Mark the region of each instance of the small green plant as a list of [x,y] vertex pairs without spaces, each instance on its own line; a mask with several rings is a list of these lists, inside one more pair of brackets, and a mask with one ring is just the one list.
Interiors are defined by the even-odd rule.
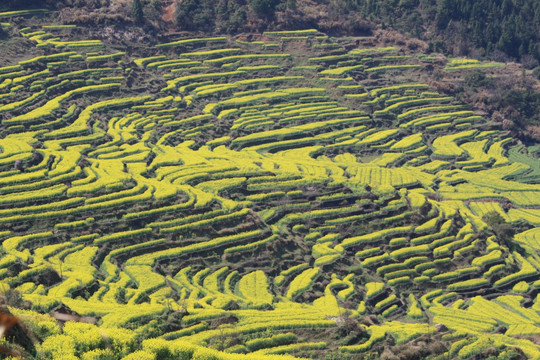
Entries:
[[131,11],[131,15],[133,19],[136,24],[140,24],[143,22],[144,18],[142,5],[140,0],[133,0],[132,5]]

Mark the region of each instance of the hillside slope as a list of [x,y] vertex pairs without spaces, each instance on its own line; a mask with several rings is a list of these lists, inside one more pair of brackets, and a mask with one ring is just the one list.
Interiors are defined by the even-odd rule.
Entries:
[[[152,45],[127,46],[114,38],[95,39],[90,28],[52,24],[46,14],[20,19],[19,14],[0,13],[10,46],[24,52],[0,67],[0,218],[2,242],[0,282],[5,298],[22,297],[8,309],[20,318],[39,342],[34,349],[8,346],[39,359],[355,359],[538,358],[540,264],[538,239],[540,222],[539,146],[513,140],[498,122],[440,90],[448,73],[456,84],[477,71],[495,78],[513,70],[511,65],[413,51],[406,46],[376,46],[373,37],[335,38],[315,30],[272,32],[247,37],[180,37]],[[70,320],[61,329],[53,316],[69,313]],[[444,74],[434,82],[433,73]]]
[[369,35],[376,27],[391,28],[429,43],[432,50],[446,52],[458,56],[486,57],[496,61],[518,60],[531,69],[539,66],[540,58],[540,2],[533,0],[507,0],[501,1],[479,0],[472,2],[468,0],[383,0],[369,1],[347,0],[334,1],[324,0],[239,0],[225,1],[195,0],[94,0],[90,1],[72,0],[5,0],[0,6],[0,11],[43,7],[53,10],[61,10],[63,19],[100,24],[115,22],[125,23],[134,20],[133,5],[141,9],[137,16],[138,25],[151,25],[155,28],[194,31],[200,31],[207,34],[253,32],[299,29],[314,27],[333,35]]

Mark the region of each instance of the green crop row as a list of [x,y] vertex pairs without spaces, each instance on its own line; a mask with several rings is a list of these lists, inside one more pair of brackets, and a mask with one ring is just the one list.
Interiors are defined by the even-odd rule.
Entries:
[[162,91],[172,90],[177,88],[179,84],[188,83],[194,80],[224,78],[228,76],[231,76],[243,74],[245,73],[242,71],[229,71],[231,72],[213,73],[207,73],[199,74],[187,75],[169,80],[167,80],[167,87],[163,88]]
[[[473,114],[473,111],[459,111],[447,113],[438,113],[430,115],[417,118],[406,123],[400,124],[400,128],[407,128],[412,126],[416,127],[423,126],[427,126],[427,128],[432,129],[434,128],[430,125],[437,124],[443,122],[448,121],[459,116],[469,115]],[[454,119],[454,123],[459,122],[460,118]]]
[[363,69],[364,65],[351,65],[353,66],[348,66],[335,68],[329,69],[324,70],[319,73],[321,75],[342,75],[349,72],[356,70]]
[[5,251],[9,253],[12,252],[18,252],[17,249],[18,247],[31,241],[39,241],[49,239],[53,237],[52,232],[42,232],[40,233],[30,234],[26,235],[11,237],[3,241],[2,245]]
[[[187,336],[200,332],[207,330],[209,324],[204,321],[200,323],[189,327],[174,331],[166,333],[162,337],[167,340],[173,340],[177,339],[181,337]],[[138,356],[137,358],[133,358],[133,360],[139,360]],[[154,359],[153,355],[151,359]]]
[[504,66],[504,63],[496,62],[485,62],[483,63],[474,63],[459,65],[454,65],[445,67],[444,70],[449,71],[456,71],[463,70],[478,69],[491,68],[500,67]]
[[212,59],[205,60],[204,63],[213,64],[222,64],[231,61],[241,60],[248,59],[268,59],[275,58],[279,59],[288,58],[292,55],[288,54],[243,54],[241,55],[233,55],[220,58]]
[[495,320],[507,325],[517,323],[524,322],[528,322],[529,319],[526,320],[517,314],[507,309],[492,301],[487,300],[480,297],[475,297],[471,305],[466,312],[472,316],[470,317],[483,318],[488,321],[491,320]]
[[374,255],[380,253],[380,247],[375,247],[377,248],[373,248],[357,252],[356,256],[360,258],[364,258],[362,262],[361,261],[362,266],[367,267],[383,262],[387,260],[391,259],[388,253],[384,253],[379,255]]
[[109,84],[86,86],[69,91],[49,101],[40,107],[26,113],[4,121],[5,124],[22,124],[39,120],[47,116],[51,115],[53,111],[57,110],[62,102],[66,101],[75,95],[88,93],[89,92],[94,92],[110,90],[119,88],[121,84],[115,83]]
[[133,60],[136,65],[140,67],[143,66],[147,65],[148,63],[165,60],[167,56],[163,55],[156,55],[158,56],[154,56],[148,57],[135,59]]
[[120,248],[113,250],[109,252],[106,258],[109,259],[121,255],[136,251],[141,249],[145,249],[153,247],[157,245],[161,245],[166,243],[166,239],[157,239],[159,240],[154,240],[148,241],[141,243]]
[[424,255],[430,253],[430,249],[429,246],[424,244],[425,245],[419,245],[410,247],[406,247],[393,251],[389,254],[392,258],[400,259],[400,258],[416,256],[420,255]]
[[164,43],[156,45],[157,48],[164,47],[168,47],[182,45],[188,45],[201,43],[212,42],[226,42],[228,38],[224,37],[208,37],[206,38],[200,38],[184,39],[172,42],[166,43]]
[[163,70],[167,69],[172,68],[171,73],[173,74],[177,72],[176,70],[180,69],[180,71],[184,71],[187,67],[201,65],[201,61],[189,61],[189,59],[174,59],[172,60],[167,60],[148,63],[147,66],[149,68],[155,68]]
[[385,279],[391,281],[389,280],[399,279],[401,279],[397,281],[400,282],[405,278],[410,279],[410,276],[415,276],[417,275],[415,270],[409,269],[402,269],[404,270],[399,270],[392,272],[388,272],[384,277]]
[[441,219],[442,218],[438,217],[429,220],[426,222],[418,226],[414,229],[415,234],[421,234],[435,231]]
[[474,238],[474,234],[465,235],[463,239],[450,242],[441,246],[440,243],[437,243],[437,247],[433,247],[436,245],[432,245],[433,251],[433,256],[436,257],[446,256],[450,255],[453,251],[469,244]]
[[488,286],[490,285],[489,281],[483,278],[474,278],[476,279],[472,279],[458,282],[450,284],[447,287],[448,290],[461,291],[465,291],[481,287]]
[[56,62],[51,62],[47,64],[47,68],[50,69],[58,67],[62,67],[67,65],[67,61],[58,61]]
[[[59,217],[75,214],[89,212],[104,210],[110,209],[110,208],[126,206],[136,202],[149,200],[153,196],[150,187],[145,193],[128,198],[124,198],[93,204],[89,204],[70,209],[46,211],[34,214],[16,215],[0,218],[0,223],[18,222]],[[76,201],[80,201],[79,197]]]
[[266,101],[274,99],[288,99],[314,94],[321,94],[327,91],[323,88],[309,88],[285,88],[273,91],[250,95],[235,97],[224,100],[218,103],[211,103],[206,106],[203,111],[207,113],[213,112],[214,109],[223,107],[234,106],[246,106],[253,105],[260,101]]
[[195,201],[195,198],[192,197],[186,202],[178,204],[161,207],[149,210],[141,211],[132,213],[128,213],[123,216],[123,219],[127,221],[144,218],[151,217],[167,213],[172,213],[176,211],[186,209],[193,205]]
[[13,87],[10,92],[15,92],[21,90],[23,87],[22,83],[24,83],[28,81],[28,80],[32,80],[37,79],[50,75],[50,71],[49,69],[45,69],[45,70],[38,72],[31,73],[23,76],[13,78],[12,80],[12,84],[18,86]]
[[388,47],[380,47],[372,48],[354,49],[349,52],[350,55],[361,55],[363,56],[369,54],[376,54],[381,53],[396,52],[398,49],[394,47],[390,46]]
[[401,233],[405,233],[411,230],[413,226],[404,226],[388,229],[382,230],[364,235],[348,238],[344,239],[340,245],[344,248],[357,245],[376,241],[390,235],[396,235]]
[[[3,281],[9,285],[9,286],[14,287],[22,283],[26,283],[30,281],[33,277],[37,276],[45,270],[47,269],[47,265],[39,265],[32,268],[27,269],[19,272],[16,276],[8,278],[4,278]],[[28,259],[23,258],[24,261]]]
[[391,304],[397,300],[397,296],[395,294],[391,294],[391,295],[376,303],[374,306],[375,309],[380,310],[383,308],[384,308]]
[[[367,122],[367,119],[364,115],[366,114],[364,112],[355,110],[349,110],[344,107],[329,107],[320,111],[314,111],[303,113],[299,115],[279,118],[279,123],[284,123],[282,124],[293,122],[293,123],[302,122],[306,122],[311,119],[318,120],[332,116],[337,118],[338,117],[346,117],[350,116],[361,115],[356,118],[362,122]],[[322,133],[319,137],[324,138],[330,138],[335,136],[331,135],[325,136]]]
[[374,326],[370,326],[371,333],[369,339],[365,342],[359,345],[342,346],[338,349],[342,352],[347,353],[363,353],[371,349],[373,345],[377,342],[384,340],[386,336],[386,330],[382,327]]
[[290,352],[301,351],[315,350],[326,349],[327,347],[327,342],[305,342],[303,343],[298,343],[294,344],[277,346],[270,349],[264,350],[259,350],[253,354],[286,354]]
[[103,43],[99,40],[92,40],[70,41],[56,41],[52,39],[49,40],[44,43],[47,44],[49,43],[55,46],[55,48],[67,47],[72,48],[77,48],[98,47],[103,47]]
[[385,102],[384,100],[386,106],[392,105],[397,103],[412,100],[419,99],[419,97],[415,95],[402,96],[398,96],[396,93],[389,98],[385,98]]
[[8,66],[0,67],[0,74],[6,73],[9,72],[17,71],[22,70],[22,68],[21,66],[17,64],[18,65],[14,65]]
[[120,68],[91,68],[89,69],[85,69],[68,72],[59,74],[57,78],[62,79],[76,77],[74,78],[97,75],[95,76],[107,75],[108,73],[120,70]]
[[[12,79],[6,78],[0,85],[0,90],[2,90],[7,89],[12,82]],[[42,81],[44,80],[39,80]],[[32,84],[34,84],[33,82]],[[5,94],[4,96],[6,96]]]
[[[23,69],[18,70],[20,71],[9,72],[11,73],[0,74],[0,80],[9,80],[9,83],[6,83],[5,87],[12,84],[14,78],[20,75],[24,75],[28,73]],[[10,88],[10,93],[8,94],[4,94],[3,93],[2,98],[11,96],[15,94],[16,89],[12,92]]]
[[101,55],[89,56],[87,56],[86,61],[90,62],[95,61],[103,61],[112,60],[123,57],[125,54],[125,52],[117,52],[117,53]]
[[[0,105],[0,113],[18,110],[19,108],[23,108],[29,105],[35,101],[35,100],[39,100],[45,93],[45,89],[41,91],[37,92],[26,98],[22,100],[9,103],[8,103],[4,105]],[[7,119],[2,122],[6,123]],[[8,120],[7,124],[9,124]]]
[[404,263],[393,263],[391,264],[390,264],[378,267],[376,271],[378,275],[383,276],[384,276],[388,273],[406,269],[409,267]]
[[369,68],[365,69],[365,72],[388,71],[386,70],[402,70],[407,69],[420,68],[421,66],[422,65],[414,64],[403,64],[401,65],[386,65]]
[[[87,175],[85,178],[76,180],[72,183],[72,187],[68,189],[67,194],[70,196],[85,195],[87,196],[94,193],[104,190],[107,184],[107,189],[112,190],[111,186],[98,176],[92,169],[87,167],[84,171],[85,175]],[[118,183],[118,187],[123,188],[123,184],[121,187]],[[114,185],[113,188],[117,188]]]
[[274,234],[264,239],[244,245],[241,245],[228,248],[224,250],[224,253],[235,253],[247,251],[263,246],[272,242],[278,239],[280,237],[276,234]]
[[400,114],[399,113],[397,117],[400,121],[407,118],[408,118],[412,116],[416,116],[421,113],[434,112],[443,111],[447,111],[461,109],[465,106],[463,105],[437,105],[435,106],[431,106],[419,108],[412,109]]
[[429,244],[430,248],[433,248],[447,243],[451,241],[455,238],[451,237],[441,238],[441,237],[448,234],[452,226],[452,220],[448,220],[441,225],[440,231],[430,234],[419,237],[413,238],[411,240],[412,245]]
[[[112,99],[98,102],[88,106],[81,112],[75,122],[68,126],[51,132],[47,134],[46,138],[58,138],[74,136],[88,130],[87,124],[94,112],[102,110],[109,109],[116,107],[124,107],[139,103],[149,99],[151,96],[145,96],[121,98]],[[116,88],[122,84],[105,84],[103,85],[96,85],[96,87],[101,86],[105,89],[109,89]],[[96,88],[91,89],[95,90]]]
[[74,51],[70,51],[68,52],[64,52],[55,54],[38,56],[28,60],[20,61],[19,64],[20,66],[31,65],[35,64],[39,62],[45,62],[61,60],[65,60],[69,58],[70,56],[78,54]]
[[18,215],[31,214],[35,214],[39,217],[39,213],[46,212],[52,210],[61,210],[81,205],[84,203],[85,198],[81,197],[75,197],[64,200],[56,202],[50,202],[46,204],[30,206],[22,207],[16,207],[8,209],[4,209],[0,210],[0,219],[3,217],[15,217]]
[[535,250],[540,248],[540,228],[536,227],[521,233],[517,234],[516,234],[514,238],[516,242],[528,248],[536,249]]
[[97,197],[93,197],[89,198],[84,202],[87,204],[93,204],[112,200],[130,197],[143,193],[148,187],[147,185],[143,184],[138,184],[138,185],[130,189],[125,190],[111,193]]
[[366,292],[366,298],[367,300],[371,299],[375,297],[384,291],[384,283],[378,282],[369,282],[365,284]]
[[264,338],[259,338],[248,340],[245,344],[247,348],[251,351],[255,351],[260,349],[273,347],[288,344],[296,341],[297,337],[294,333],[289,332],[287,333],[277,334],[270,337]]
[[438,97],[436,98],[424,98],[409,100],[398,102],[388,106],[382,110],[376,110],[374,113],[375,115],[380,114],[386,114],[392,111],[400,110],[403,108],[418,105],[424,105],[428,104],[432,102],[443,102],[454,99],[451,97]]
[[348,59],[348,55],[328,55],[326,56],[310,58],[309,57],[308,61],[313,62],[320,62],[335,61],[344,59]]
[[164,277],[152,271],[151,266],[147,265],[124,265],[124,271],[136,284],[138,288],[138,293],[129,300],[129,304],[137,304],[139,301],[139,299],[152,292],[166,285],[166,282]]
[[390,137],[398,133],[400,131],[397,129],[389,129],[385,130],[382,130],[369,135],[357,142],[359,143],[356,144],[363,144],[368,145],[378,143],[389,138]]
[[60,30],[69,29],[73,29],[77,27],[76,25],[44,25],[43,24],[42,29],[47,30]]
[[465,151],[455,144],[456,141],[469,139],[475,136],[478,131],[473,129],[449,135],[442,136],[435,139],[432,145],[434,149],[434,153],[432,154],[446,158],[459,156]]
[[[198,346],[186,341],[174,341],[168,342],[162,339],[148,339],[143,341],[143,349],[152,354],[159,354],[162,356],[168,356],[172,358],[185,359],[202,359],[229,360],[293,360],[298,358],[286,355],[269,355],[257,353],[258,354],[241,354],[225,353],[204,347]],[[335,322],[330,320],[310,321],[291,320],[289,321],[274,321],[268,322],[268,329],[273,330],[277,330],[291,328],[323,328],[335,326]],[[260,325],[258,324],[240,326],[240,333],[249,333],[258,331]],[[227,329],[224,336],[228,336],[234,333],[235,329]],[[210,336],[214,336],[214,330],[204,332]]]
[[305,29],[303,30],[296,30],[276,31],[267,31],[263,32],[263,35],[275,35],[279,36],[286,35],[296,35],[311,34],[315,34],[319,33],[318,30],[314,29]]
[[255,66],[242,66],[238,67],[238,70],[241,71],[254,71],[267,70],[271,70],[280,69],[280,67],[276,65],[257,65]]
[[322,266],[330,264],[334,262],[341,257],[341,254],[340,253],[336,253],[334,254],[330,254],[322,256],[316,259],[314,263],[315,266]]
[[5,17],[23,16],[28,15],[40,14],[48,12],[48,10],[46,9],[31,9],[27,10],[20,10],[14,11],[0,12],[0,18]]
[[227,245],[233,243],[239,242],[258,237],[263,233],[262,230],[254,230],[252,231],[245,232],[227,236],[215,238],[211,240],[193,244],[182,247],[165,250],[133,258],[127,261],[127,263],[142,264],[152,264],[156,260],[166,258],[172,258],[178,256],[211,249],[214,248]]
[[476,266],[485,266],[501,260],[502,260],[502,254],[501,250],[494,250],[489,253],[483,256],[473,259],[471,263]]
[[320,272],[320,268],[316,267],[314,268],[309,268],[305,270],[294,278],[291,282],[288,289],[286,294],[287,298],[292,299],[300,295],[312,287],[315,279],[319,276]]
[[409,305],[407,313],[408,316],[414,319],[420,319],[424,317],[423,312],[420,308],[418,302],[415,297],[414,294],[409,294],[408,298],[409,302]]
[[518,253],[514,252],[513,255],[521,265],[521,269],[517,272],[504,277],[496,281],[492,286],[497,287],[503,286],[507,284],[535,274],[538,272],[535,267],[531,265],[531,263],[524,258]]
[[255,307],[263,307],[268,304],[271,304],[273,300],[273,296],[268,291],[268,283],[267,278],[263,271],[257,270],[243,276],[239,281],[237,285],[237,291],[238,295],[248,300]]
[[349,213],[358,211],[359,209],[357,205],[350,206],[339,208],[335,208],[316,210],[307,211],[300,213],[296,213],[288,214],[284,221],[288,223],[296,223],[311,220],[330,217],[339,217]]
[[202,226],[207,226],[217,222],[225,221],[229,221],[235,219],[241,218],[247,216],[249,213],[249,209],[245,208],[235,212],[217,216],[206,219],[197,220],[180,225],[169,227],[161,227],[159,231],[163,234],[173,233],[185,231]]
[[330,126],[345,124],[351,124],[360,121],[366,120],[365,116],[356,118],[335,119],[311,123],[302,125],[263,132],[259,133],[255,133],[234,139],[231,144],[240,144],[245,145],[246,143],[255,142],[259,143],[263,141],[273,140],[273,141],[285,139],[288,137],[297,136],[306,132],[307,131],[315,131],[323,129]]
[[[304,79],[304,76],[277,76],[270,78],[262,78],[242,80],[237,81],[233,83],[223,84],[209,85],[205,85],[195,88],[194,92],[195,91],[199,97],[200,96],[210,95],[215,93],[237,88],[238,86],[245,85],[251,85],[263,83],[271,83],[283,81],[294,81]],[[265,92],[264,89],[259,89],[255,91],[234,93],[234,97],[241,97],[253,95]],[[245,69],[238,68],[237,71],[244,71]]]
[[142,237],[150,235],[153,231],[149,228],[142,228],[142,229],[123,231],[114,233],[100,237],[94,240],[93,243],[98,244],[102,244],[121,240],[130,239],[143,236]]
[[392,150],[399,150],[404,151],[413,149],[423,144],[423,136],[421,132],[417,132],[417,133],[408,136],[400,140],[393,144],[390,148]]
[[55,224],[54,228],[57,230],[69,230],[76,229],[76,228],[88,226],[94,223],[94,218],[90,217],[88,219],[75,221]]

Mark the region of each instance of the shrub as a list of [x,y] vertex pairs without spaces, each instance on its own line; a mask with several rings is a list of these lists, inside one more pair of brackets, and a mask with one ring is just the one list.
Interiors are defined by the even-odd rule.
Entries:
[[108,349],[96,349],[86,352],[81,356],[81,360],[116,360],[116,355],[112,350]]
[[156,356],[154,353],[148,352],[149,351],[138,350],[122,358],[121,360],[156,360]]
[[60,358],[61,356],[74,355],[76,351],[75,346],[76,345],[75,341],[72,337],[65,335],[53,335],[44,340],[42,344],[42,350],[47,357],[54,359]]
[[267,17],[271,15],[274,10],[275,6],[278,4],[278,0],[249,0],[249,4],[254,11],[260,16],[264,16]]
[[255,351],[260,349],[278,346],[287,344],[296,341],[297,337],[294,333],[288,332],[290,333],[277,334],[267,338],[260,338],[249,340],[245,344],[247,348],[251,351]]

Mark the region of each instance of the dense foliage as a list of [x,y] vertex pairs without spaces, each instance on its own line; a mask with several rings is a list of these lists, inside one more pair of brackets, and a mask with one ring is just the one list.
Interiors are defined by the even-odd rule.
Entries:
[[[354,33],[361,33],[367,30],[366,25],[358,27],[355,21],[359,21],[359,15],[370,20],[375,24],[387,25],[431,42],[433,49],[449,51],[462,55],[467,55],[474,51],[479,51],[478,56],[486,55],[500,61],[509,58],[524,61],[532,67],[540,60],[540,2],[533,0],[482,0],[478,1],[464,0],[388,0],[366,1],[350,0],[326,1],[316,3],[327,14],[322,19],[311,19],[312,23],[307,25],[320,27],[333,19],[340,19],[344,26],[342,29]],[[306,6],[303,1],[265,0],[252,0],[246,3],[242,1],[224,1],[190,0],[182,2],[178,5],[177,17],[180,28],[186,30],[219,31],[236,32],[246,29],[246,16],[252,11],[251,16],[262,22],[266,28],[295,25],[293,21],[288,24],[287,17],[300,19],[298,25],[305,26],[309,18],[302,6]]]
[[[383,0],[370,1],[350,0],[323,0],[315,2],[308,0],[187,0],[175,2],[175,21],[177,30],[200,31],[207,33],[237,33],[256,30],[283,29],[313,27],[334,33],[353,35],[368,34],[375,25],[388,26],[430,42],[432,49],[462,55],[488,56],[498,61],[509,59],[522,61],[532,68],[538,65],[540,58],[540,2],[533,0]],[[23,1],[7,0],[0,9],[43,7],[58,9],[66,7],[107,10],[113,3],[109,0],[83,1],[79,0],[45,1],[29,0]],[[153,19],[157,25],[163,13],[170,11],[169,2],[155,0],[139,1],[133,1],[131,18],[138,23],[142,23],[142,5],[148,19]]]
[[474,49],[479,49],[488,56],[496,57],[501,52],[512,58],[520,60],[527,55],[540,61],[540,2],[533,0],[428,0],[378,0],[376,1],[352,1],[351,7],[358,10],[364,15],[376,22],[381,22],[416,36],[430,40],[437,46],[437,40],[442,40],[443,46],[449,50],[455,44],[459,44],[457,50],[464,55]]

